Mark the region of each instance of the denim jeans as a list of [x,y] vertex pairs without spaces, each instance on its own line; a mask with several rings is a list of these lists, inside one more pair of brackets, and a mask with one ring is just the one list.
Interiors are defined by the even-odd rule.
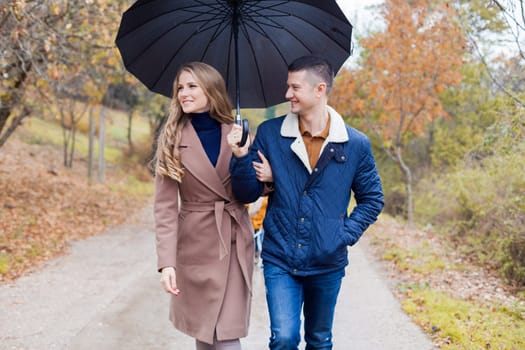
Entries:
[[255,231],[254,234],[254,238],[255,252],[260,254],[262,250],[262,244],[264,237],[264,228],[261,227],[261,228]]
[[297,350],[300,342],[301,308],[303,309],[306,350],[319,349],[332,349],[332,327],[336,302],[342,279],[345,273],[344,268],[330,273],[311,276],[295,276],[272,264],[264,263],[264,272],[267,302],[269,311],[271,332],[269,348],[273,350]]

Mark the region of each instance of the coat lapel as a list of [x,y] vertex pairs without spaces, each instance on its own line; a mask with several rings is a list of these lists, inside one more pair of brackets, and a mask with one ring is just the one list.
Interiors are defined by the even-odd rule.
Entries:
[[188,120],[182,131],[180,146],[181,158],[185,171],[189,172],[211,190],[227,200],[230,200],[224,185],[222,178],[224,173],[225,159],[227,155],[229,147],[227,143],[224,131],[224,125],[222,125],[221,136],[221,148],[217,164],[217,168],[214,168],[207,155],[192,124]]
[[231,131],[232,125],[221,124],[221,146],[219,155],[215,169],[219,177],[222,181],[223,186],[226,186],[229,181],[230,181],[230,177],[229,166],[232,155],[231,149],[228,143],[226,138],[227,134]]

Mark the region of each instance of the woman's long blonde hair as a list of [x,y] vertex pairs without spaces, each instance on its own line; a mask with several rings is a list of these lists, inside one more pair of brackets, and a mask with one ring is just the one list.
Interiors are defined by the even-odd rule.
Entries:
[[173,91],[168,118],[159,135],[157,144],[155,172],[158,175],[168,176],[176,181],[180,182],[184,175],[179,148],[182,130],[189,119],[188,115],[184,113],[178,99],[178,89],[179,79],[182,72],[187,72],[191,74],[199,84],[208,100],[210,108],[209,113],[211,117],[223,124],[232,124],[234,120],[232,113],[232,105],[230,101],[224,80],[218,71],[210,65],[200,62],[192,62],[182,66],[179,70],[173,84]]

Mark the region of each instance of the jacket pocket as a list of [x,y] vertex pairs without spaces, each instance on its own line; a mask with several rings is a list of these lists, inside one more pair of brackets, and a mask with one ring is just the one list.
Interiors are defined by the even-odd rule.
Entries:
[[311,256],[314,267],[315,265],[326,266],[337,265],[344,261],[347,253],[347,243],[345,237],[344,226],[344,222],[342,218],[324,218],[317,221],[312,237],[313,241]]

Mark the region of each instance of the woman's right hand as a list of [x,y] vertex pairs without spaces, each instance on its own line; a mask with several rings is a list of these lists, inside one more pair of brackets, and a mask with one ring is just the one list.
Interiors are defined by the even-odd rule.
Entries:
[[243,131],[242,127],[240,125],[234,124],[230,132],[227,136],[228,143],[232,150],[233,155],[238,158],[243,157],[248,154],[249,148],[251,141],[250,135],[248,135],[248,138],[243,147],[239,146],[239,142],[240,142],[242,137]]
[[160,280],[161,284],[166,292],[174,295],[178,296],[180,292],[176,285],[175,267],[164,267],[161,271],[161,278]]

